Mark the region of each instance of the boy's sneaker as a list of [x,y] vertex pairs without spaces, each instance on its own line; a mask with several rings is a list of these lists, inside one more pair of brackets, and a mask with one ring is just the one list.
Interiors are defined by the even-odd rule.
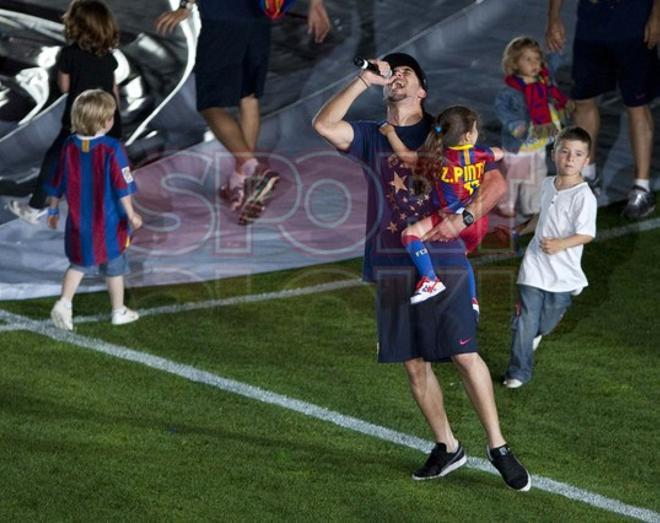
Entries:
[[418,304],[440,293],[446,289],[445,285],[438,279],[433,280],[423,276],[419,281],[417,285],[414,293],[410,299],[410,304]]
[[489,460],[499,472],[507,485],[511,488],[520,491],[528,491],[531,486],[531,477],[527,471],[520,462],[516,459],[509,446],[505,445],[492,449],[487,448],[487,455]]
[[47,213],[47,209],[36,209],[31,207],[27,204],[22,203],[17,200],[11,200],[7,206],[7,209],[21,219],[33,225],[37,224],[40,217]]
[[126,307],[112,312],[112,325],[122,325],[126,324],[131,323],[139,319],[139,313]]
[[628,196],[628,201],[622,213],[624,217],[633,220],[638,220],[647,216],[655,210],[655,197],[653,193],[641,187],[636,185],[631,191]]
[[521,381],[517,379],[513,378],[506,378],[508,379],[504,379],[503,384],[506,388],[513,389],[520,388],[520,387],[525,384]]
[[532,347],[534,352],[535,351],[537,350],[539,346],[543,336],[541,335],[537,335],[533,340]]
[[245,202],[240,211],[238,223],[242,225],[246,225],[258,219],[265,209],[265,202],[272,197],[272,194],[280,178],[280,175],[263,164],[260,164],[256,169],[254,174],[246,182],[246,195]]
[[459,442],[457,450],[453,453],[448,453],[445,444],[441,443],[436,443],[424,465],[412,474],[412,479],[419,481],[433,479],[444,476],[466,464],[466,458],[463,447]]
[[60,329],[71,331],[73,330],[72,313],[72,307],[65,305],[61,299],[56,301],[51,311],[50,316],[55,326]]

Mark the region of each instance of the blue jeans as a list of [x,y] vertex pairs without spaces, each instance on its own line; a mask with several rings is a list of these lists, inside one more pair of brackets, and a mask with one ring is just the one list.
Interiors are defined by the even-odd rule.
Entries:
[[525,383],[531,380],[534,360],[533,340],[536,336],[549,334],[557,325],[572,302],[571,292],[551,292],[525,285],[518,285],[519,301],[513,323],[513,335],[510,360],[505,377],[519,380]]
[[77,271],[89,276],[93,276],[100,275],[106,278],[127,275],[129,272],[129,268],[126,251],[119,256],[100,265],[82,266],[71,263],[69,268]]

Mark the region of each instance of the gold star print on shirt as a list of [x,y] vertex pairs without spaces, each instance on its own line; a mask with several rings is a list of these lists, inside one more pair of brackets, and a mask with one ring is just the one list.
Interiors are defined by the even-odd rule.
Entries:
[[429,194],[433,186],[428,179],[421,174],[416,173],[401,162],[396,154],[392,154],[385,159],[388,168],[381,170],[384,176],[383,185],[386,200],[385,205],[387,213],[385,217],[386,229],[392,235],[398,235],[410,224],[431,212],[430,198]]

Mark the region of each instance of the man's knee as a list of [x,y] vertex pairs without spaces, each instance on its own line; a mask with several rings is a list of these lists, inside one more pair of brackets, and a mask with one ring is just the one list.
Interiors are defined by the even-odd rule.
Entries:
[[481,367],[483,361],[477,352],[472,353],[467,353],[459,354],[452,356],[452,361],[461,374],[471,373],[474,369]]
[[650,109],[648,105],[643,105],[639,106],[625,106],[630,119],[632,120],[645,121],[649,121],[652,125],[653,121]]
[[430,365],[429,363],[420,358],[407,360],[404,365],[411,387],[419,387],[424,386],[427,377],[428,369]]

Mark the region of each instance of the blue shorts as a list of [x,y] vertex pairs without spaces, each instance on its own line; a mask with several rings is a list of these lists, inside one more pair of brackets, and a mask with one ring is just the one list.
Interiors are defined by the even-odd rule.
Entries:
[[445,268],[437,268],[437,273],[447,288],[440,294],[417,305],[410,305],[410,298],[414,291],[418,276],[414,269],[393,267],[376,270],[376,306],[378,337],[378,361],[383,363],[404,362],[410,359],[421,358],[426,361],[449,361],[453,355],[477,352],[476,329],[477,325],[476,316],[472,306],[468,274],[464,267],[453,266]]
[[113,277],[125,275],[129,273],[129,269],[126,251],[120,256],[100,265],[82,266],[71,263],[69,268],[90,276],[100,275],[104,277]]
[[241,99],[251,95],[260,98],[263,94],[269,61],[271,25],[268,21],[258,20],[235,21],[231,20],[203,20],[200,34],[198,39],[196,61],[194,69],[196,89],[196,103],[198,112],[213,107],[237,107]]
[[619,87],[624,104],[630,108],[649,104],[656,96],[660,82],[660,65],[657,54],[657,48],[649,50],[641,39],[601,42],[590,41],[575,39],[573,49],[572,75],[574,84],[571,95],[575,100],[589,99]]

